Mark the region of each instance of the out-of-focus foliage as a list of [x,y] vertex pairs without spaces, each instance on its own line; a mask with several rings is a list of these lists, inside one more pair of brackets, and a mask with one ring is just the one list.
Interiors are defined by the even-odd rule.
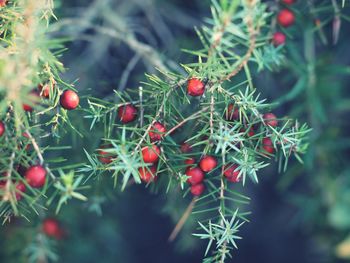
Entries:
[[[275,106],[280,116],[288,115],[308,122],[313,129],[311,147],[305,161],[307,172],[298,164],[293,162],[289,165],[290,170],[279,179],[272,168],[267,170],[265,175],[260,178],[260,190],[250,185],[252,221],[243,234],[245,238],[233,262],[254,262],[258,259],[268,262],[337,262],[337,257],[348,258],[349,254],[348,238],[350,225],[348,165],[349,143],[347,122],[350,103],[347,88],[349,76],[349,9],[342,1],[307,1],[310,6],[297,8],[307,3],[299,0],[294,10],[297,15],[297,27],[286,32],[289,37],[284,53],[286,58],[283,69],[272,74],[264,71],[252,77],[264,97],[284,103],[284,107]],[[144,79],[144,72],[156,73],[154,68],[180,70],[176,61],[191,62],[185,53],[179,53],[180,47],[195,49],[199,44],[192,27],[200,24],[208,9],[209,1],[123,1],[100,0],[96,1],[62,1],[57,12],[59,20],[52,28],[52,35],[69,36],[68,49],[63,55],[64,65],[70,69],[63,78],[73,81],[78,77],[77,88],[105,99],[113,97],[113,89],[137,88],[140,80]],[[34,239],[27,238],[40,232],[40,225],[16,220],[4,234],[0,256],[7,262],[26,262],[28,253],[41,247],[50,248],[48,255],[53,259],[56,252],[62,262],[96,262],[102,258],[104,262],[157,262],[199,262],[206,244],[196,243],[190,234],[196,225],[190,217],[175,247],[184,253],[180,254],[165,243],[173,223],[177,221],[187,205],[175,196],[166,201],[158,195],[152,196],[140,186],[133,187],[121,195],[110,187],[114,182],[101,176],[94,181],[94,193],[85,204],[71,202],[69,206],[63,206],[59,218],[68,232],[65,240],[53,242],[40,234]],[[102,129],[92,135],[84,134],[85,138],[63,138],[62,145],[71,145],[69,162],[73,163],[82,159],[82,147],[93,153],[103,136]],[[78,130],[88,130],[91,121],[75,117],[74,124]],[[24,255],[18,253],[23,245],[29,243]],[[273,1],[264,1],[271,5],[271,11],[275,12]],[[60,153],[54,152],[47,156],[58,157]],[[288,228],[295,233],[288,232],[283,228]],[[338,38],[339,20],[341,25]]]

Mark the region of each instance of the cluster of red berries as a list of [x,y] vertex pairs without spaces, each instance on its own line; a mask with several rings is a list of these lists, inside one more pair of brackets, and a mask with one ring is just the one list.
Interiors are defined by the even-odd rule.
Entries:
[[64,237],[65,233],[64,229],[62,228],[60,223],[57,219],[53,218],[46,218],[42,223],[42,227],[41,225],[42,231],[46,236],[57,239],[58,240],[62,239]]
[[[32,90],[29,95],[30,95],[30,98],[31,105],[25,103],[23,105],[23,110],[28,112],[32,112],[33,110],[32,104],[35,104],[37,100],[41,97],[48,99],[50,96],[50,92],[52,92],[52,89],[55,88],[55,84],[51,85],[50,84],[46,84],[44,85],[40,84],[39,86],[38,84],[38,89]],[[69,110],[73,110],[77,108],[79,104],[80,100],[80,99],[77,93],[71,90],[66,90],[61,94],[60,99],[60,104],[64,109]]]
[[[148,132],[149,137],[152,144],[148,146],[143,147],[141,150],[142,159],[145,164],[149,164],[152,166],[144,167],[140,167],[138,170],[140,178],[144,183],[149,183],[156,180],[157,172],[157,164],[161,151],[160,147],[155,143],[161,141],[166,131],[165,127],[162,123],[158,122],[154,122]],[[124,124],[127,124],[134,121],[138,115],[138,110],[132,103],[128,103],[123,105],[118,108],[117,112],[118,120]],[[111,145],[104,145],[106,146],[101,146],[98,152],[100,162],[104,164],[108,164],[112,162],[116,157],[104,150],[111,147]]]
[[[141,155],[144,163],[151,165],[147,167],[142,167],[138,168],[140,179],[147,183],[154,181],[157,175],[157,164],[161,153],[161,149],[158,145],[163,138],[167,131],[166,127],[161,122],[157,121],[152,124],[148,132],[149,139],[151,144],[143,147],[141,150]],[[185,164],[188,166],[185,173],[189,177],[188,182],[191,186],[191,191],[193,195],[198,196],[202,194],[205,189],[204,183],[205,173],[210,172],[217,167],[217,159],[213,156],[207,155],[202,158],[197,167],[192,167],[196,162],[195,158],[190,157],[185,160]],[[125,124],[132,122],[137,118],[138,112],[137,108],[130,102],[119,107],[117,113],[119,121]],[[187,94],[191,96],[200,96],[204,94],[206,84],[198,78],[193,77],[188,80],[187,85]],[[223,175],[231,182],[239,182],[239,174],[238,165],[232,163],[226,165],[223,170]],[[231,103],[226,110],[226,119],[229,121],[235,121],[239,119],[239,110]],[[112,161],[114,157],[104,150],[105,146],[101,146],[99,153],[99,159],[101,163],[108,164]],[[276,127],[278,123],[276,116],[272,113],[266,113],[263,117],[265,125]],[[262,148],[268,153],[273,154],[275,150],[272,141],[270,137],[265,137],[262,141]],[[192,146],[185,142],[181,144],[181,152],[186,153],[191,152]],[[250,138],[255,135],[254,129],[251,127],[247,133]]]
[[[288,27],[294,24],[295,20],[295,16],[293,12],[289,9],[285,8],[281,10],[280,11],[277,16],[277,21],[280,26],[284,27]],[[283,33],[278,31],[273,34],[273,38],[272,41],[275,46],[277,46],[285,44],[286,39],[286,35]],[[286,5],[291,5],[295,3],[295,0],[282,0],[282,2]]]
[[[45,168],[40,165],[33,165],[35,166],[31,166],[24,171],[24,179],[27,184],[33,188],[41,188],[45,185],[46,179],[46,173],[47,175]],[[26,190],[26,186],[23,182],[19,181],[12,181],[12,182],[15,186],[16,190],[15,194],[16,198],[18,201],[22,199],[23,194]],[[4,190],[8,182],[6,179],[4,179],[0,181],[0,190]],[[20,166],[16,168],[20,175],[21,174],[22,174],[23,167]],[[4,173],[4,177],[6,177],[8,173]]]

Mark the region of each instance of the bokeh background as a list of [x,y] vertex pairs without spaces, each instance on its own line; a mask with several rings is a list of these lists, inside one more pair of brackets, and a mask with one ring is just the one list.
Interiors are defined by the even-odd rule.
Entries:
[[[271,102],[276,102],[274,111],[280,116],[291,116],[309,124],[313,129],[310,139],[310,148],[304,159],[304,166],[295,161],[290,162],[288,173],[279,174],[275,165],[266,168],[260,176],[260,185],[249,184],[246,191],[252,197],[250,222],[243,227],[241,234],[243,240],[238,242],[239,250],[234,252],[232,262],[242,263],[251,262],[287,263],[302,262],[348,262],[350,253],[347,239],[350,228],[350,176],[349,151],[350,147],[349,126],[350,99],[349,94],[350,54],[349,43],[350,39],[349,8],[342,9],[341,28],[338,41],[333,44],[334,24],[334,13],[330,1],[299,1],[296,6],[297,24],[295,28],[288,31],[288,42],[285,48],[286,63],[279,71],[255,73],[253,77],[258,91]],[[81,94],[89,94],[101,98],[113,96],[113,90],[137,88],[147,72],[155,73],[155,67],[180,71],[179,63],[191,62],[193,58],[181,52],[181,48],[194,49],[200,44],[192,28],[201,25],[204,18],[210,15],[210,0],[72,0],[57,2],[56,14],[60,20],[52,27],[53,35],[68,38],[62,60],[68,69],[64,77],[75,84]],[[206,244],[190,236],[196,224],[192,217],[174,243],[168,243],[167,239],[174,225],[190,201],[173,198],[166,199],[163,195],[151,192],[142,185],[131,187],[122,193],[112,188],[110,179],[96,179],[96,188],[87,204],[73,201],[68,206],[64,206],[58,217],[68,232],[66,239],[57,242],[56,252],[59,256],[58,262],[97,262],[150,263],[201,262]],[[67,137],[61,143],[73,145],[73,149],[64,153],[69,155],[69,162],[83,162],[82,148],[93,149],[99,145],[99,140],[103,135],[97,132],[93,136],[88,135],[83,139]],[[15,227],[0,239],[0,262],[21,262],[23,255],[18,252],[23,244],[8,242],[17,234]],[[321,31],[306,32],[306,28],[314,28],[311,10],[306,2],[312,2],[316,6],[327,6],[326,11],[320,13],[319,18],[325,24]],[[76,126],[89,126],[88,121],[77,117]],[[27,223],[15,222],[23,227]],[[275,10],[270,1],[265,1]]]

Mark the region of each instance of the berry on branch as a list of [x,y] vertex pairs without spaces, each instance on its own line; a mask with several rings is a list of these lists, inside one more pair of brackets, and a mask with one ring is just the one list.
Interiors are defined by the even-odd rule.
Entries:
[[291,5],[295,3],[296,0],[282,0],[283,3],[287,5]]
[[273,35],[272,44],[273,42],[274,46],[279,46],[285,44],[286,38],[285,34],[281,32],[275,32]]
[[203,95],[205,91],[205,87],[204,83],[200,80],[196,78],[192,78],[188,80],[187,89],[187,93],[191,96],[199,96]]
[[160,141],[164,135],[166,131],[166,130],[165,126],[161,123],[159,122],[155,122],[152,126],[152,127],[149,132],[149,136],[151,141],[153,142]]
[[0,137],[2,137],[5,132],[5,128],[6,130],[5,125],[1,120],[0,123]]
[[185,174],[189,177],[187,180],[188,183],[192,185],[195,185],[201,183],[204,179],[205,175],[203,171],[198,167],[192,167],[194,168],[188,167],[186,170]]
[[31,187],[36,188],[40,188],[43,186],[44,186],[46,179],[46,170],[40,165],[30,166],[26,171],[24,176],[27,182]]
[[202,183],[198,183],[200,184],[192,185],[190,189],[190,190],[192,194],[192,195],[197,196],[199,196],[204,192],[205,188],[204,184]]
[[225,116],[226,120],[233,121],[239,119],[239,109],[234,106],[236,105],[232,104],[229,104],[227,108]]
[[266,137],[264,138],[263,138],[262,142],[263,148],[265,151],[271,154],[273,154],[275,151],[275,147],[274,149],[273,143],[271,139],[267,137]]
[[156,180],[156,174],[157,170],[155,165],[154,165],[150,167],[140,167],[138,170],[140,177],[141,180],[146,183],[149,183]]
[[60,98],[60,103],[63,108],[69,110],[73,110],[78,107],[80,101],[79,97],[77,93],[71,90],[68,90],[64,91]]
[[147,163],[154,163],[158,161],[159,157],[159,156],[161,152],[160,148],[156,145],[151,145],[153,146],[146,146],[142,148],[142,157],[144,162]]
[[102,164],[108,164],[112,162],[114,157],[111,153],[108,152],[103,150],[104,149],[110,148],[113,146],[110,144],[106,145],[101,145],[98,151],[98,158]]
[[195,158],[191,157],[192,158],[188,158],[185,160],[185,164],[187,165],[191,165],[195,163]]
[[7,0],[0,0],[0,7],[2,7],[6,6]]
[[217,165],[217,161],[215,157],[211,156],[207,155],[209,156],[204,156],[200,161],[199,165],[203,172],[209,172],[213,170]]
[[280,11],[277,17],[277,20],[280,25],[284,27],[288,27],[294,24],[295,18],[294,13],[291,11],[287,9],[284,9]]
[[263,115],[263,117],[265,124],[273,127],[277,127],[278,123],[276,115],[272,113],[267,113]]
[[31,103],[32,104],[30,105],[25,103],[24,102],[22,106],[24,111],[28,112],[32,112],[33,111],[33,107],[31,105],[36,104],[37,101],[40,96],[39,92],[35,90],[34,90],[29,93],[29,99]]
[[135,120],[137,116],[137,111],[136,107],[132,104],[129,104],[121,106],[118,109],[118,117],[121,122],[125,124],[131,122]]
[[189,144],[185,142],[183,142],[180,147],[181,152],[183,153],[187,153],[191,151],[192,150],[192,146]]
[[15,197],[16,195],[16,200],[18,201],[22,199],[23,194],[26,190],[26,187],[24,183],[20,182],[18,184],[17,182],[15,189],[16,187]]
[[237,168],[238,168],[238,165],[234,164],[227,164],[229,165],[225,165],[224,170],[224,175],[228,181],[235,183],[239,182],[239,178],[238,177],[240,172],[239,171]]
[[49,98],[50,93],[51,89],[51,85],[48,83],[46,84],[40,84],[39,83],[38,88],[40,92],[40,94],[42,97]]
[[59,220],[57,220],[53,218],[46,218],[42,223],[42,229],[43,233],[49,237],[51,237],[57,239],[61,239],[63,235],[63,232],[58,221]]

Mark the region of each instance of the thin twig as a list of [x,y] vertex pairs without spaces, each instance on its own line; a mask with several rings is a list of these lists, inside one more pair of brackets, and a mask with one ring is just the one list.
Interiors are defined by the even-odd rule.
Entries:
[[192,211],[197,200],[197,197],[194,197],[186,209],[184,213],[169,236],[168,241],[170,242],[174,241],[186,222],[192,212]]
[[191,120],[196,118],[199,115],[204,112],[208,110],[209,107],[205,107],[203,108],[199,111],[195,113],[184,119],[175,126],[172,128],[166,133],[165,133],[164,137],[168,136],[169,135],[176,130],[182,126],[187,122]]
[[[30,130],[26,129],[26,133],[30,140],[32,144],[35,151],[36,152],[40,162],[40,165],[43,165],[44,163],[44,159],[39,146],[38,145],[36,141],[29,131]],[[48,172],[48,173],[50,176],[54,181],[57,180],[56,176],[54,175],[48,167],[45,167]]]
[[123,73],[120,80],[118,90],[120,92],[124,91],[128,81],[129,77],[129,76],[131,72],[135,67],[140,59],[140,54],[136,53],[133,57],[129,62],[127,66],[123,72]]
[[15,157],[15,152],[12,152],[11,156],[10,157],[10,163],[9,168],[6,175],[6,181],[5,192],[3,196],[3,200],[6,201],[10,200],[12,196],[11,193],[11,189],[10,189],[12,182],[11,178],[13,170],[14,161]]

